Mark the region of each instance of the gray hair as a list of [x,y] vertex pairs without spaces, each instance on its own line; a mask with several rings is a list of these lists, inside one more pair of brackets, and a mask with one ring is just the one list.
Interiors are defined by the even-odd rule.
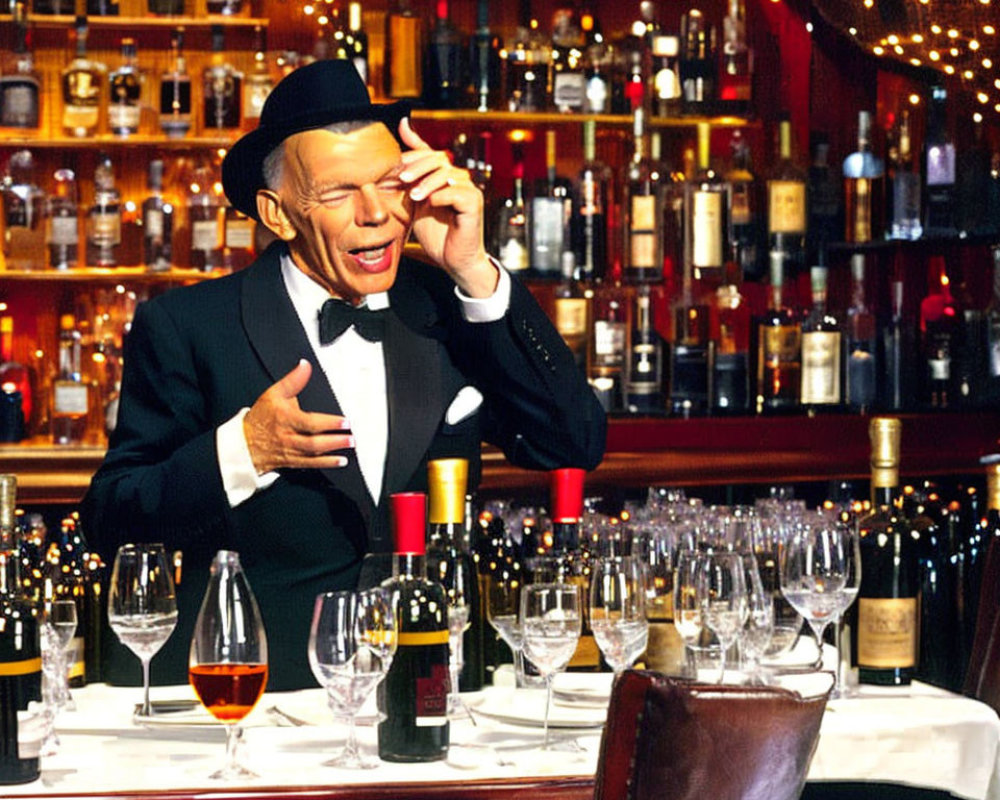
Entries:
[[[264,186],[271,191],[277,191],[281,183],[285,140],[283,140],[267,154],[262,163],[262,174]],[[336,134],[346,134],[378,123],[372,120],[349,120],[330,124],[321,129]]]

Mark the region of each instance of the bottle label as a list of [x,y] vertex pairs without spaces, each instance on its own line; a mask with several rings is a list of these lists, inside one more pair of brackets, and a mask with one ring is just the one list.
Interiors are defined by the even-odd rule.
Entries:
[[630,208],[630,231],[634,234],[639,233],[652,232],[656,230],[656,199],[654,195],[635,195],[631,197]]
[[787,325],[762,326],[761,333],[761,348],[762,362],[772,365],[794,363],[798,361],[800,344],[800,330],[797,326]]
[[950,370],[951,362],[950,357],[932,357],[928,359],[928,365],[930,378],[935,381],[946,381],[950,380]]
[[55,381],[53,388],[53,414],[60,416],[80,417],[88,414],[88,390],[86,384],[69,381]]
[[555,300],[555,309],[554,320],[556,329],[564,338],[585,336],[587,331],[587,302],[585,298],[560,298]]
[[522,241],[514,237],[510,237],[501,247],[499,256],[501,262],[506,269],[511,272],[522,272],[528,269],[528,253]]
[[92,213],[89,217],[89,237],[92,242],[100,246],[113,246],[119,244],[121,240],[121,217],[117,212],[109,213],[98,211]]
[[658,100],[665,101],[674,100],[679,98],[681,94],[681,88],[678,74],[671,68],[667,67],[661,69],[655,74],[654,81],[654,89]]
[[956,163],[955,149],[952,143],[928,146],[926,164],[927,168],[926,175],[926,181],[929,186],[951,185],[955,183]]
[[637,344],[632,349],[632,354],[628,384],[628,390],[630,394],[639,395],[655,395],[661,391],[660,363],[660,355],[659,350],[655,344]]
[[751,203],[749,193],[749,186],[746,184],[733,184],[730,214],[731,221],[734,226],[744,226],[752,223]]
[[796,234],[803,234],[806,230],[806,188],[803,182],[791,180],[773,180],[768,182],[769,233]]
[[695,267],[704,268],[721,268],[723,264],[722,207],[724,195],[720,192],[710,192],[698,191],[693,193],[692,212],[692,230],[693,234],[692,253],[692,262]]
[[270,93],[272,86],[269,81],[260,83],[247,81],[244,102],[244,116],[248,119],[259,119],[262,111],[263,105]]
[[991,321],[989,329],[989,355],[990,375],[995,378],[1000,376],[1000,319],[995,319]]
[[197,250],[210,251],[216,249],[219,245],[219,233],[217,219],[208,220],[194,221],[192,224],[192,249]]
[[630,238],[630,268],[637,269],[656,269],[656,260],[655,256],[657,241],[655,232],[632,231]]
[[164,235],[164,216],[162,210],[158,209],[147,209],[144,220],[145,233],[146,239],[153,238],[158,239]]
[[253,222],[248,219],[237,219],[233,220],[227,220],[225,240],[226,246],[232,249],[252,249],[253,245],[254,227]]
[[591,77],[587,82],[586,87],[587,110],[591,113],[603,113],[607,111],[608,93],[608,89],[607,82],[600,75]]
[[140,123],[141,109],[138,105],[118,104],[111,104],[108,108],[108,120],[109,126],[113,129],[122,129],[137,130]]
[[68,246],[78,244],[79,236],[79,231],[76,217],[63,217],[55,216],[50,218],[49,236],[48,240],[50,244],[60,246]]
[[837,332],[809,332],[802,334],[801,402],[805,404],[826,405],[839,403],[841,398],[840,373],[841,334]]
[[553,103],[559,111],[570,110],[582,110],[586,93],[586,84],[585,77],[582,72],[558,72],[555,76],[553,86]]
[[917,598],[867,598],[859,597],[858,602],[858,664],[862,667],[880,669],[910,668],[916,666],[917,636]]
[[626,325],[621,322],[611,322],[604,320],[596,320],[594,326],[594,348],[595,354],[604,364],[615,363],[619,364],[623,363],[626,344]]
[[38,83],[11,77],[0,79],[0,126],[11,127],[36,127],[38,123]]
[[848,182],[849,195],[853,187],[853,215],[849,222],[850,241],[861,243],[870,241],[872,237],[872,212],[871,205],[872,201],[871,182],[865,178],[859,178]]

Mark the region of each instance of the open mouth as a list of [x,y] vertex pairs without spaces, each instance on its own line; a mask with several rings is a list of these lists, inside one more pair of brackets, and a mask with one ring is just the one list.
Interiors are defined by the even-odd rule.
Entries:
[[391,263],[393,247],[393,242],[389,241],[383,244],[352,249],[347,252],[350,256],[361,269],[367,272],[379,272],[388,268]]

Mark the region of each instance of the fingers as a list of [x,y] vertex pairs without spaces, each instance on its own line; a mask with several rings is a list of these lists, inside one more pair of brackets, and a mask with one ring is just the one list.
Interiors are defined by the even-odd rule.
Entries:
[[280,396],[287,399],[296,397],[307,385],[311,375],[312,368],[310,362],[301,358],[295,367],[272,386],[272,390]]
[[409,117],[403,117],[399,124],[399,128],[400,138],[405,145],[413,150],[426,149],[431,149],[428,143],[427,143],[411,128]]

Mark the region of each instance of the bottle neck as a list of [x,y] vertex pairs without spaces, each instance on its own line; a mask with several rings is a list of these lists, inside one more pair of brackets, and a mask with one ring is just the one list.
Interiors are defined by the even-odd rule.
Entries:
[[426,554],[402,553],[395,553],[393,556],[393,568],[392,577],[398,579],[416,579],[425,580],[427,575],[426,558]]
[[898,483],[890,486],[878,486],[873,482],[871,489],[871,499],[873,508],[888,507],[892,507],[899,492]]
[[19,551],[16,546],[12,547],[0,546],[0,597],[12,597],[20,595],[20,564]]

